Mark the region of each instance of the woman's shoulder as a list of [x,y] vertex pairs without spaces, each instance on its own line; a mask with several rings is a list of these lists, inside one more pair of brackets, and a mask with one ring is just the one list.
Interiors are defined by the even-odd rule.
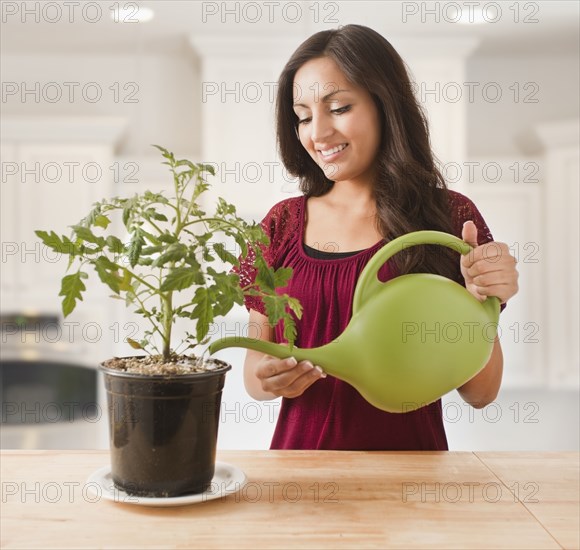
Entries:
[[287,215],[291,214],[299,210],[304,199],[304,195],[300,195],[298,196],[290,197],[282,200],[274,204],[270,209],[268,214]]
[[267,232],[272,236],[276,233],[284,232],[289,228],[296,230],[300,219],[300,215],[305,196],[301,195],[295,197],[291,197],[275,203],[270,209],[262,221],[262,225]]
[[493,240],[491,232],[477,206],[470,198],[460,192],[448,189],[449,205],[455,235],[461,236],[464,223],[470,220],[474,222],[478,230],[478,244],[482,244]]
[[473,201],[465,195],[455,190],[447,189],[450,205],[460,207],[466,208],[474,205]]

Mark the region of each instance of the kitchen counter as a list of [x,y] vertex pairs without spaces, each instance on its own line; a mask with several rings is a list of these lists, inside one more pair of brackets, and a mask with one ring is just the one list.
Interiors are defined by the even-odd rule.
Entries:
[[334,548],[579,548],[579,486],[580,454],[571,452],[358,452],[322,451],[219,451],[217,459],[243,469],[249,481],[237,494],[182,507],[156,508],[99,499],[87,490],[86,481],[91,473],[109,463],[109,451],[12,451],[1,452],[2,501],[0,522],[1,548]]

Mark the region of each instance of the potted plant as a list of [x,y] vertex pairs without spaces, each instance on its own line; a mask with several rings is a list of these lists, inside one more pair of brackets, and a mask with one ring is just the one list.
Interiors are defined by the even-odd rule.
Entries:
[[[72,228],[71,237],[59,236],[54,232],[36,231],[37,236],[51,249],[69,256],[68,273],[61,282],[62,310],[66,318],[82,299],[89,272],[94,272],[113,293],[111,297],[122,300],[146,321],[148,328],[138,340],[126,339],[131,347],[143,351],[145,355],[108,359],[99,365],[107,390],[111,460],[111,475],[116,486],[132,496],[169,497],[203,492],[208,488],[214,474],[221,394],[229,364],[193,353],[195,349],[208,343],[209,329],[215,318],[226,314],[248,294],[262,297],[271,324],[284,323],[285,335],[291,346],[295,338],[294,316],[301,317],[301,307],[298,301],[281,292],[291,275],[291,269],[271,269],[266,262],[261,248],[269,241],[259,224],[249,223],[238,217],[234,206],[219,197],[212,215],[203,210],[201,199],[210,186],[205,179],[207,173],[214,175],[213,166],[178,159],[163,147],[157,145],[173,177],[173,196],[147,191],[129,198],[104,199],[94,204],[91,212]],[[253,254],[257,275],[254,284],[242,289],[235,269],[248,254]],[[174,342],[174,323],[182,317],[196,327]],[[240,250],[238,255],[232,253],[220,238],[234,242]]]

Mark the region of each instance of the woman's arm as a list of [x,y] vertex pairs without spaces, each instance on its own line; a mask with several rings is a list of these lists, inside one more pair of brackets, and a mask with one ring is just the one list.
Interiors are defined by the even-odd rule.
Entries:
[[474,377],[463,385],[458,388],[458,392],[464,400],[475,408],[479,409],[484,407],[494,401],[498,394],[501,383],[503,370],[503,354],[499,340],[496,336],[491,356],[485,367]]
[[[256,375],[257,366],[260,360],[264,358],[265,354],[252,350],[248,350],[246,356],[244,367],[244,383],[246,390],[251,397],[257,400],[266,400],[275,399],[277,396],[270,392],[266,392],[262,388],[261,380]],[[269,325],[267,317],[252,309],[251,308],[250,313],[248,332],[248,338],[257,339],[268,341],[274,341],[274,329]]]

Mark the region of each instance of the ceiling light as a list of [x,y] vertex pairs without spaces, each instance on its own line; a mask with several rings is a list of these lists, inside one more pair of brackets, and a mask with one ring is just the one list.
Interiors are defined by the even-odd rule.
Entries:
[[154,11],[150,8],[143,6],[139,6],[135,3],[128,3],[121,7],[117,2],[112,9],[111,7],[111,17],[115,23],[134,23],[147,22],[153,19],[154,15]]

